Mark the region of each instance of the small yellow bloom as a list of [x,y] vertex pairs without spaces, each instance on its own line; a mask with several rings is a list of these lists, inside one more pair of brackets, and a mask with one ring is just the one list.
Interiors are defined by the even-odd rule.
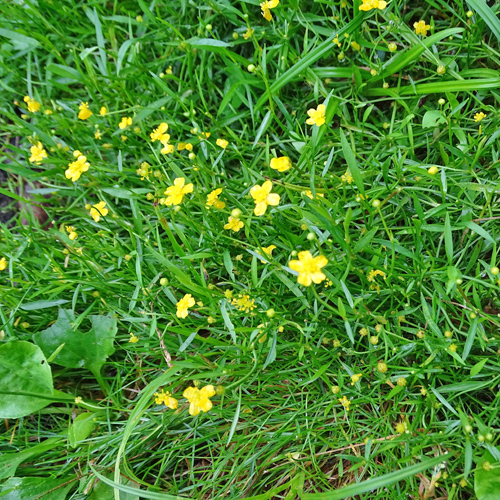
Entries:
[[388,48],[390,52],[395,52],[397,49],[397,44],[393,42],[392,42],[388,44]]
[[211,206],[212,206],[218,209],[224,209],[226,205],[225,203],[220,200],[219,200],[218,196],[222,193],[222,188],[219,188],[212,191],[212,192],[207,195],[207,203],[206,201],[207,208]]
[[346,396],[342,396],[344,397],[337,399],[348,412],[351,402]]
[[183,396],[188,400],[190,404],[189,411],[190,415],[195,416],[202,412],[208,412],[212,407],[212,403],[209,398],[213,397],[216,393],[213,385],[208,385],[199,390],[197,387],[189,387],[183,392]]
[[360,372],[359,374],[355,374],[351,376],[351,385],[353,385],[359,381],[361,379],[362,375]]
[[174,145],[168,144],[167,144],[161,149],[161,153],[164,154],[169,154],[173,153],[175,149]]
[[256,301],[250,298],[249,294],[239,294],[237,298],[233,298],[231,304],[235,306],[238,310],[246,313],[250,312],[257,307],[254,302]]
[[440,75],[441,75],[445,74],[446,70],[445,66],[441,65],[439,65],[436,70],[436,72]]
[[94,205],[93,206],[90,210],[90,214],[94,220],[95,222],[99,222],[101,217],[105,217],[109,212],[110,211],[106,208],[106,202],[104,201],[100,201],[100,202]]
[[136,343],[140,340],[139,339],[136,335],[131,332],[130,331],[130,336],[129,343]]
[[289,267],[293,270],[299,273],[297,280],[299,284],[306,286],[310,286],[313,281],[317,285],[327,278],[325,274],[321,272],[321,268],[327,265],[328,261],[325,257],[321,255],[314,257],[312,255],[309,251],[302,251],[298,253],[298,260],[291,260],[289,263]]
[[168,196],[165,202],[166,205],[180,205],[182,202],[185,195],[193,191],[193,185],[192,183],[185,185],[185,178],[175,178],[173,186],[168,187],[164,194]]
[[31,156],[28,160],[33,163],[34,162],[38,164],[45,158],[47,158],[47,154],[41,142],[39,140],[37,144],[38,145],[34,145],[30,148]]
[[170,135],[166,133],[169,127],[167,123],[164,122],[159,125],[157,129],[154,129],[152,133],[150,135],[152,142],[159,141],[165,146],[167,145],[169,140],[170,140]]
[[407,429],[407,425],[406,422],[399,422],[398,424],[397,422],[395,429],[398,434],[401,434],[406,433]]
[[349,184],[350,184],[353,182],[353,178],[348,169],[341,177],[341,180],[343,183],[346,182]]
[[173,74],[172,66],[169,66],[165,71],[166,74],[171,75]]
[[368,331],[367,328],[364,327],[359,330],[359,334],[362,336],[366,336],[368,335]]
[[449,351],[456,352],[457,348],[457,345],[455,344],[450,344],[449,349],[451,350]]
[[124,142],[129,139],[128,138],[128,137],[124,135],[122,135],[120,136],[122,141]]
[[136,174],[140,176],[141,176],[141,180],[144,180],[146,177],[149,181],[149,169],[150,165],[146,162],[142,162],[139,169],[136,170]]
[[425,21],[423,20],[418,20],[420,21],[414,23],[415,32],[417,35],[421,34],[424,38],[427,34],[427,31],[430,30],[430,25],[426,25]]
[[[311,199],[314,199],[313,194],[311,190],[305,190],[307,191],[303,191],[303,195],[304,194]],[[322,193],[316,192],[316,196],[319,197],[324,197],[324,194]],[[307,229],[307,225],[304,229],[303,227],[304,230]]]
[[5,257],[2,257],[0,260],[0,271],[6,270],[8,262]]
[[369,282],[371,282],[375,281],[375,277],[378,275],[382,276],[384,278],[386,277],[386,273],[380,270],[371,270],[368,275],[367,278]]
[[306,121],[306,124],[311,125],[315,125],[319,127],[325,123],[325,118],[326,106],[323,104],[319,104],[316,110],[315,108],[309,109],[307,113],[309,117]]
[[352,48],[357,51],[360,51],[361,47],[360,44],[355,41],[352,41],[351,44]]
[[229,145],[227,144],[229,144],[227,140],[219,138],[218,140],[217,138],[216,144],[220,147],[224,149]]
[[82,120],[85,120],[92,116],[92,112],[89,110],[89,106],[87,102],[85,103],[81,102],[79,106],[79,111],[78,118]]
[[274,245],[270,245],[267,247],[262,247],[262,249],[264,252],[266,254],[270,256],[272,255],[272,251],[277,247]]
[[274,8],[279,4],[279,0],[268,0],[261,3],[260,6],[262,10],[262,14],[264,18],[268,21],[272,21],[272,15],[270,11],[270,9]]
[[108,112],[107,108],[103,106],[100,109],[100,114],[101,116],[105,116]]
[[24,102],[26,102],[28,109],[29,112],[35,113],[40,109],[41,105],[41,104],[29,96],[25,96],[24,98]]
[[281,157],[271,159],[270,164],[271,169],[277,170],[279,172],[284,172],[290,169],[291,167],[291,161],[289,157],[285,156]]
[[100,130],[96,130],[96,132],[94,134],[95,139],[100,140],[102,138],[102,134]]
[[435,175],[439,170],[437,166],[432,166],[428,169],[428,173],[431,175]]
[[397,379],[397,385],[401,387],[403,387],[407,385],[407,382],[405,378],[403,377],[401,377]]
[[361,0],[364,2],[362,4],[359,8],[359,10],[364,11],[369,11],[373,9],[378,9],[382,10],[383,9],[387,6],[387,2],[383,0]]
[[277,206],[280,201],[280,196],[275,193],[270,193],[272,188],[272,181],[266,181],[261,186],[257,185],[253,186],[250,190],[250,194],[254,200],[255,204],[254,214],[257,216],[261,216],[265,214],[268,206]]
[[247,31],[243,34],[243,38],[246,40],[250,38],[253,35],[254,31],[252,28],[247,28]]
[[170,393],[171,392],[166,392],[162,389],[159,393],[155,393],[154,395],[156,404],[160,405],[162,404],[171,409],[175,409],[178,407],[178,403],[177,399],[173,398]]
[[209,132],[201,132],[199,136],[197,137],[201,140],[204,140],[209,138],[211,135],[211,133]]
[[72,231],[70,232],[69,233],[68,237],[71,241],[75,241],[73,240],[77,239],[78,235],[76,231]]
[[119,127],[120,129],[124,129],[131,125],[132,125],[132,118],[130,117],[122,117],[121,120],[120,124],[119,122]]
[[194,306],[195,304],[195,300],[192,296],[191,294],[185,294],[183,298],[176,304],[177,309],[176,316],[180,318],[185,318],[187,317],[189,312],[188,310],[189,308]]
[[233,217],[229,215],[228,221],[229,222],[224,225],[224,229],[231,230],[235,232],[237,232],[242,228],[244,227],[244,223],[238,218]]
[[474,118],[475,122],[479,122],[483,120],[487,115],[483,112],[479,112],[474,115]]
[[79,179],[82,173],[88,171],[90,163],[86,161],[87,157],[83,155],[79,155],[76,161],[72,162],[68,166],[69,168],[65,172],[66,178],[71,179],[74,183]]
[[46,109],[44,112],[45,115],[52,115],[53,113],[54,112],[50,109]]

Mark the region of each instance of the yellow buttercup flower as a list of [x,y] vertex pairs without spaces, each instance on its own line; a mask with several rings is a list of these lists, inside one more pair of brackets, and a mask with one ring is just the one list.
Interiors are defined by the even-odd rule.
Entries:
[[139,339],[136,335],[131,332],[130,331],[130,336],[129,343],[136,343],[140,340]]
[[212,191],[212,192],[207,195],[207,203],[206,201],[207,207],[208,207],[212,206],[218,209],[222,209],[225,208],[226,204],[220,200],[219,200],[218,196],[222,193],[222,188],[219,188]]
[[224,225],[224,229],[231,230],[235,232],[237,232],[242,228],[244,227],[244,223],[238,218],[233,217],[229,215],[228,221],[229,222]]
[[360,51],[361,47],[360,44],[355,41],[352,41],[351,44],[352,48],[357,51]]
[[427,34],[427,31],[430,30],[430,25],[426,25],[425,21],[423,20],[418,20],[420,21],[414,23],[415,32],[417,35],[421,34],[424,38]]
[[348,182],[346,183],[350,184],[353,182],[353,178],[350,173],[348,169],[341,177],[341,181],[344,182]]
[[270,162],[270,166],[271,168],[280,172],[284,172],[290,169],[291,167],[291,161],[289,157],[283,156],[284,157],[272,158]]
[[119,127],[120,129],[124,129],[131,125],[132,125],[132,118],[130,117],[122,117],[121,120],[120,124],[119,122]]
[[272,21],[272,16],[270,10],[270,9],[274,8],[279,4],[279,0],[268,0],[261,3],[260,6],[262,10],[262,14],[264,18],[268,21]]
[[479,112],[474,115],[474,118],[475,122],[479,122],[484,119],[487,115],[483,112]]
[[28,111],[33,113],[37,112],[40,108],[41,104],[29,96],[25,96],[24,98],[24,102],[26,102],[28,109]]
[[136,170],[136,174],[140,176],[141,176],[141,180],[144,180],[146,177],[149,181],[149,169],[150,165],[146,162],[142,162],[139,169]]
[[265,214],[268,206],[277,206],[280,201],[280,196],[275,193],[270,193],[272,188],[272,181],[266,181],[261,186],[257,185],[253,186],[250,190],[250,194],[254,200],[256,205],[253,213],[257,216],[261,216]]
[[105,201],[101,201],[91,207],[90,210],[90,214],[94,220],[95,222],[99,222],[101,217],[105,217],[109,212],[110,211],[106,208],[106,203]]
[[159,392],[154,394],[156,404],[160,405],[162,404],[171,409],[176,409],[178,406],[178,400],[171,396],[170,392],[165,392],[163,389]]
[[337,399],[348,412],[351,402],[346,396],[342,396],[344,397]]
[[0,260],[0,271],[6,270],[8,262],[5,257],[2,257]]
[[246,313],[250,312],[257,307],[255,304],[255,300],[250,298],[249,294],[239,294],[238,297],[232,299],[231,304],[235,306],[238,310]]
[[359,10],[364,11],[369,11],[373,9],[383,9],[387,6],[387,2],[383,0],[362,0],[363,2],[361,6],[360,5]]
[[264,252],[266,254],[270,256],[272,255],[272,251],[277,247],[274,245],[270,245],[267,247],[262,247],[262,249]]
[[326,107],[324,104],[320,104],[316,109],[309,109],[307,113],[309,117],[306,121],[306,124],[311,125],[315,125],[319,127],[325,123],[325,117]]
[[[311,199],[314,199],[313,194],[311,190],[307,190],[302,192]],[[316,192],[316,196],[319,197],[324,197],[324,195],[325,194]]]
[[209,138],[211,135],[211,133],[209,132],[201,132],[199,136],[197,137],[201,140],[204,140]]
[[189,308],[194,306],[195,304],[195,300],[192,296],[191,294],[185,294],[183,298],[177,302],[176,306],[177,308],[176,316],[180,318],[185,318],[188,316],[189,312]]
[[74,183],[79,179],[82,173],[88,171],[90,163],[86,161],[87,157],[83,155],[79,155],[77,160],[73,162],[68,165],[69,168],[65,171],[66,178],[71,179]]
[[361,379],[362,375],[360,372],[359,374],[355,374],[351,376],[351,385],[353,385],[359,381]]
[[189,411],[190,415],[195,416],[202,412],[209,412],[213,405],[209,398],[214,396],[216,392],[213,385],[208,385],[200,389],[193,387],[189,387],[183,392],[183,396],[188,400],[190,404]]
[[47,154],[41,142],[39,140],[37,144],[38,145],[34,145],[30,148],[31,156],[28,160],[33,163],[34,162],[39,163],[45,158],[47,158]]
[[168,196],[165,202],[166,205],[180,205],[182,202],[185,195],[193,191],[193,185],[192,183],[185,185],[185,178],[175,178],[173,186],[168,187],[164,194]]
[[368,281],[371,282],[375,281],[375,277],[378,275],[382,276],[385,280],[386,274],[384,271],[378,270],[371,270],[368,275],[367,278]]
[[325,256],[320,255],[314,258],[309,251],[302,251],[298,253],[298,260],[291,260],[289,263],[289,267],[293,270],[299,273],[297,280],[300,285],[309,286],[313,283],[318,284],[327,278],[325,274],[321,272],[321,268],[327,265],[328,261]]
[[164,154],[169,154],[173,153],[175,149],[174,145],[168,144],[167,144],[161,149],[161,153]]
[[100,114],[101,116],[105,116],[108,112],[106,107],[102,106],[100,109]]
[[243,34],[243,38],[246,40],[250,38],[253,35],[254,31],[252,28],[247,28],[247,31]]
[[229,144],[227,140],[219,138],[218,140],[217,138],[216,144],[220,147],[224,149],[229,145],[227,144]]
[[102,134],[100,130],[96,130],[96,132],[94,134],[95,139],[100,140],[102,138]]
[[158,127],[158,128],[153,130],[153,131],[150,135],[152,142],[154,142],[157,140],[161,142],[165,147],[170,139],[170,135],[165,133],[169,127],[167,123],[161,123]]
[[85,103],[81,102],[79,106],[79,111],[78,118],[82,120],[85,120],[92,116],[92,112],[90,111],[89,106],[87,102]]

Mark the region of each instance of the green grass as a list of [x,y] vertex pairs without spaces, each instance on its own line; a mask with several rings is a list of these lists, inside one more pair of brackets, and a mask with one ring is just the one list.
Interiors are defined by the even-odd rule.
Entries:
[[[500,378],[500,309],[497,246],[500,236],[499,184],[500,60],[498,6],[480,2],[391,2],[385,9],[359,13],[359,2],[281,0],[270,23],[262,17],[258,1],[85,2],[4,2],[0,33],[0,68],[3,169],[10,174],[0,193],[11,198],[12,219],[1,226],[0,253],[8,265],[0,274],[0,432],[0,494],[5,498],[100,499],[241,498],[303,500],[433,498],[499,500],[495,481],[500,463],[498,399]],[[300,285],[288,262],[304,249],[327,258],[326,281],[307,287]],[[221,386],[209,412],[191,416],[182,391],[195,384]],[[258,218],[249,189],[270,179],[281,202]],[[194,158],[185,150],[163,155],[149,133],[167,121],[172,144],[192,143]],[[194,185],[178,209],[158,203],[177,176]],[[85,155],[91,167],[74,183],[64,175],[76,149]],[[307,126],[307,110],[326,104],[326,125]],[[154,395],[162,387],[180,401],[176,410],[155,404]],[[232,306],[230,292],[254,299],[256,308],[247,313]],[[197,301],[185,319],[176,317],[176,303],[187,293]],[[289,156],[294,166],[283,174],[269,168],[272,157]],[[244,226],[238,234],[223,228],[234,209],[239,209]],[[85,206],[105,201],[110,212],[95,223]],[[49,155],[38,165],[30,162],[30,147],[40,141]],[[206,194],[220,187],[224,209],[206,208]],[[431,27],[427,37],[416,36],[412,24],[423,18]],[[27,94],[42,104],[38,113],[28,113],[23,99]],[[79,103],[88,102],[93,115],[87,120],[77,119]],[[150,165],[149,180],[135,173],[143,161]],[[70,241],[65,226],[74,226],[79,238]],[[132,126],[118,129],[122,117],[132,117]],[[276,245],[271,257],[260,258],[267,246]],[[215,144],[219,137],[230,142],[225,150]],[[45,210],[47,221],[40,220],[35,207]],[[350,184],[341,179],[348,169],[353,178]],[[487,115],[479,124],[473,116],[480,111]],[[351,401],[348,412],[339,401],[344,397]],[[374,269],[386,274],[368,280]]]

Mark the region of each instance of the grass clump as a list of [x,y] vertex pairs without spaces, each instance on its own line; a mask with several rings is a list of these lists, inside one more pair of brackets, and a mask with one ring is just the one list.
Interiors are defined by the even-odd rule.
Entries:
[[494,498],[500,455],[497,445],[499,364],[498,173],[499,8],[474,0],[468,3],[356,1],[250,1],[77,3],[76,1],[4,3],[0,45],[4,170],[0,192],[12,201],[0,205],[4,220],[0,242],[0,344],[1,492],[8,498],[20,491],[32,498],[163,498],[339,499],[344,498]]

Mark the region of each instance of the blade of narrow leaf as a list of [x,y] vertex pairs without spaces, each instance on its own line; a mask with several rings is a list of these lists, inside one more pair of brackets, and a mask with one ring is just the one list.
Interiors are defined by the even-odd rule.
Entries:
[[261,125],[257,131],[256,136],[254,142],[252,146],[252,149],[254,149],[264,132],[266,131],[271,119],[271,111],[269,110],[262,121]]
[[444,229],[445,249],[449,264],[452,265],[453,263],[453,242],[451,226],[450,220],[449,213],[446,213],[445,220]]
[[473,10],[477,12],[478,14],[485,22],[492,31],[498,40],[500,42],[500,21],[497,15],[493,11],[487,4],[484,0],[467,0],[467,2]]
[[359,191],[364,195],[364,187],[362,178],[361,173],[357,165],[356,159],[342,129],[340,131],[341,138],[342,148],[350,173],[353,178],[356,185]]
[[422,472],[445,461],[449,454],[448,453],[443,455],[425,460],[420,463],[401,469],[397,471],[367,480],[362,482],[337,489],[334,491],[323,493],[303,494],[302,500],[342,500],[349,497],[354,497],[363,493],[386,487]]

